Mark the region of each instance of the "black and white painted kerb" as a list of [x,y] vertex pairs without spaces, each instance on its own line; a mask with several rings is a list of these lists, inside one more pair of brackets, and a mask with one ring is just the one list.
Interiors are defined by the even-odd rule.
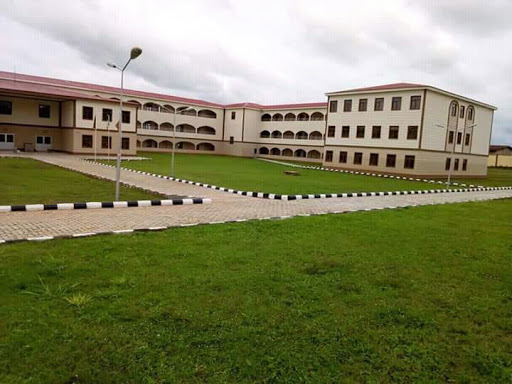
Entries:
[[[512,190],[512,186],[508,187],[475,187],[455,189],[440,189],[422,190],[400,191],[343,193],[315,194],[287,195],[247,191],[243,191],[197,182],[157,174],[143,171],[135,170],[129,168],[121,167],[121,169],[131,172],[168,180],[230,193],[243,196],[286,201],[312,199],[341,198],[379,196],[408,195],[422,194],[443,193],[478,192],[485,191]],[[81,160],[110,168],[115,168],[115,166],[96,162],[86,159]],[[382,175],[383,177],[388,175]]]
[[207,204],[211,203],[211,199],[205,198],[182,198],[178,199],[152,200],[123,201],[109,202],[88,202],[70,203],[48,204],[7,205],[5,206],[0,206],[0,212],[42,211],[59,210],[73,210],[90,209],[113,208],[149,207],[154,206],[190,205],[195,204]]
[[[0,239],[0,244],[5,244],[28,241],[31,242],[38,242],[50,240],[79,238],[96,236],[101,235],[113,235],[128,234],[142,232],[150,232],[161,231],[174,228],[181,228],[208,225],[236,223],[272,220],[282,220],[297,217],[308,217],[325,215],[330,214],[348,214],[352,213],[394,209],[406,209],[410,207],[416,207],[425,205],[436,205],[455,204],[461,202],[427,202],[429,203],[418,204],[412,203],[400,206],[388,206],[360,209],[350,209],[343,211],[329,211],[320,213],[302,214],[282,216],[277,216],[249,219],[239,219],[219,221],[178,224],[166,226],[149,227],[145,228],[123,229],[119,230],[95,232],[82,233],[67,235],[33,237],[4,240]],[[499,199],[502,197],[493,197],[484,199],[487,200]]]
[[[349,174],[369,176],[382,178],[386,178],[419,182],[423,182],[427,183],[443,185],[447,183],[444,181],[428,179],[423,179],[404,176],[395,175],[387,174],[382,174],[359,171],[339,169],[335,168],[329,168],[318,166],[310,166],[298,164],[294,164],[281,161],[274,160],[263,158],[257,158],[257,160],[283,165],[290,167],[331,172],[340,173],[345,173]],[[450,182],[450,185],[461,186],[459,187],[479,188],[484,186],[469,185],[462,183],[454,182]]]

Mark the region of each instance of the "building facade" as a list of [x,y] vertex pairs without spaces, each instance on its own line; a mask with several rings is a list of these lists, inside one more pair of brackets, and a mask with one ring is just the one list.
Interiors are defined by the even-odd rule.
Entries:
[[119,144],[118,125],[122,119],[123,133],[122,151],[124,155],[135,155],[137,151],[170,152],[174,146],[176,151],[192,153],[211,153],[236,156],[258,156],[268,158],[322,163],[329,167],[386,173],[431,176],[444,176],[450,168],[455,176],[486,176],[494,107],[429,86],[405,83],[327,93],[327,102],[277,105],[246,103],[224,105],[200,100],[125,89],[122,117],[119,108],[119,88],[4,72],[0,72],[0,150],[51,150],[82,154],[116,152]]

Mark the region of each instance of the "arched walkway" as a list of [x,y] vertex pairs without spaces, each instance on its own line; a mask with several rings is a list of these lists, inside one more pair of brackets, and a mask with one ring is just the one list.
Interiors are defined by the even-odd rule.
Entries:
[[173,131],[174,129],[173,125],[169,123],[165,122],[167,123],[162,123],[160,126],[160,130],[165,131]]
[[151,139],[147,139],[142,142],[142,147],[145,148],[157,148],[158,146],[157,142],[156,141]]
[[280,139],[282,138],[282,134],[281,132],[276,130],[272,132],[271,137],[275,139]]
[[295,121],[296,119],[296,115],[292,113],[287,113],[285,116],[284,120],[287,121]]
[[294,139],[295,137],[294,133],[291,131],[285,131],[283,135],[283,139]]
[[322,140],[323,136],[321,132],[317,131],[314,131],[310,133],[309,138],[311,140]]
[[280,156],[281,152],[279,148],[272,148],[270,152],[271,155],[276,156]]
[[262,155],[268,155],[269,153],[269,152],[268,148],[264,147],[260,147],[262,148],[259,148],[259,154]]
[[282,151],[282,156],[293,157],[293,151],[291,149],[287,148]]
[[283,121],[283,115],[279,113],[277,113],[272,116],[272,121]]
[[189,124],[181,124],[177,126],[176,132],[186,133],[195,134],[196,132],[196,128]]
[[270,132],[266,130],[262,131],[260,133],[260,138],[269,138],[270,136]]
[[303,112],[299,114],[297,120],[300,121],[309,121],[309,115],[307,113]]
[[166,140],[159,142],[159,148],[166,149],[172,149],[172,143],[170,141]]
[[193,143],[189,142],[178,142],[176,145],[176,149],[187,150],[195,150],[195,146]]
[[152,130],[158,130],[158,124],[156,122],[152,121],[147,121],[143,123],[142,127],[143,129]]
[[199,143],[196,148],[197,150],[202,151],[213,151],[215,150],[215,146],[213,144],[209,143]]
[[265,114],[263,114],[261,118],[261,121],[271,121],[271,115],[267,113]]
[[306,156],[306,151],[302,149],[297,149],[295,152],[295,157],[305,158]]
[[310,150],[307,155],[308,158],[315,159],[320,159],[321,157],[321,153],[319,151],[315,150]]
[[301,140],[306,140],[308,139],[308,135],[307,133],[303,131],[299,131],[296,135],[296,139]]
[[202,109],[204,110],[200,110],[197,115],[198,117],[209,118],[215,119],[217,117],[216,113],[212,111],[207,109]]
[[320,112],[314,112],[311,116],[311,121],[323,121],[324,119],[324,115]]
[[197,129],[197,134],[214,135],[216,134],[216,130],[212,127],[208,126],[202,126]]

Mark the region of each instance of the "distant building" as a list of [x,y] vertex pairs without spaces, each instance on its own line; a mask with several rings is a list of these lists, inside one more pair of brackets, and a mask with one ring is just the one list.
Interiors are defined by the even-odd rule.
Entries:
[[490,145],[489,149],[488,166],[493,167],[512,167],[512,146],[504,145]]
[[[276,159],[320,162],[329,167],[386,173],[428,176],[445,176],[450,168],[455,176],[485,176],[494,110],[493,106],[426,85],[400,83],[327,93],[327,102],[275,105],[244,103],[224,105],[200,100],[133,90],[124,90],[123,123],[123,155],[135,155],[137,150],[169,152],[174,145],[177,152],[212,153],[237,156],[258,156]],[[115,152],[118,147],[119,88],[0,71],[0,150],[24,149],[41,151],[52,150],[83,154]]]

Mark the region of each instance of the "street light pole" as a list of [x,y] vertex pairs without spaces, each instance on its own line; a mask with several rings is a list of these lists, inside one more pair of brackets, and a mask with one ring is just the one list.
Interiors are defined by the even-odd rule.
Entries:
[[173,136],[173,143],[171,155],[171,172],[170,176],[174,178],[174,162],[175,156],[176,136],[176,128],[177,130],[176,121],[176,116],[177,114],[181,114],[190,108],[188,107],[181,107],[181,111],[180,108],[176,108],[174,116],[173,125],[174,123]]
[[[457,129],[455,129],[454,133],[452,150],[451,151],[450,156],[451,154],[450,161],[450,165],[448,171],[448,176],[446,184],[446,189],[449,189],[449,186],[451,182],[452,165],[452,161],[454,163],[453,157],[455,150],[457,138]],[[435,125],[439,127],[448,130],[448,136],[450,130],[448,126],[445,126],[437,124]],[[476,124],[466,127],[464,127],[464,129],[468,128],[472,128],[476,126]],[[461,139],[464,140],[464,137]]]
[[131,61],[137,58],[142,53],[142,49],[135,47],[131,49],[130,57],[124,66],[121,68],[116,65],[112,63],[107,63],[108,66],[117,69],[121,72],[120,104],[119,119],[119,140],[117,156],[116,167],[116,173],[115,196],[115,201],[119,201],[120,195],[120,169],[121,163],[122,141],[123,137],[122,122],[123,93],[124,81],[124,72],[127,67]]

